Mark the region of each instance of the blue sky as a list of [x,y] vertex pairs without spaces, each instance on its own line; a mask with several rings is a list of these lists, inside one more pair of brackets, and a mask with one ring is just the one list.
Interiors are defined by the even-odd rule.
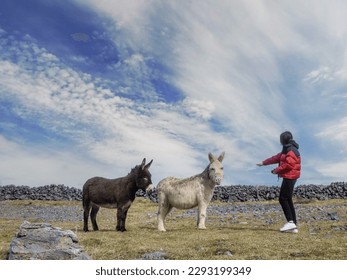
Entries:
[[145,157],[154,160],[151,168],[154,184],[166,176],[187,177],[201,172],[208,163],[208,151],[218,155],[225,150],[225,184],[278,185],[277,178],[270,173],[272,167],[256,168],[256,163],[280,151],[279,134],[290,129],[299,145],[302,157],[302,177],[298,184],[327,184],[333,181],[345,181],[347,165],[347,109],[347,3],[343,1],[268,1],[214,0],[208,1],[72,0],[68,1],[22,0],[1,0],[0,8],[0,185],[10,184],[35,186],[49,184],[62,184],[80,188],[89,177],[100,176],[112,178],[124,176]]

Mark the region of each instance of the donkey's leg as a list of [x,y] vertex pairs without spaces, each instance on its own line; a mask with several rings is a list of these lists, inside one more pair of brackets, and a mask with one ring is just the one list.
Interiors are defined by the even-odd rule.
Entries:
[[99,230],[98,227],[96,220],[96,216],[100,208],[99,206],[93,205],[92,206],[91,214],[90,215],[93,228],[94,232],[95,231]]
[[118,207],[117,210],[117,218],[116,231],[120,231],[121,229],[121,222],[122,224],[121,219],[121,211],[122,211],[121,207]]
[[158,230],[161,231],[165,232],[166,230],[164,224],[165,219],[166,217],[172,209],[174,207],[168,203],[165,204],[161,204],[159,208],[158,215]]
[[202,202],[201,202],[198,207],[198,225],[197,223],[198,229],[206,229],[205,223],[206,217],[207,205],[209,204]]
[[127,215],[129,208],[123,210],[122,221],[121,231],[123,232],[126,231],[125,225],[126,221]]
[[158,228],[159,231],[166,231],[164,225],[164,217],[163,213],[167,211],[168,210],[163,210],[166,209],[168,207],[165,202],[165,195],[159,192],[158,194],[159,198],[159,207],[157,216]]
[[90,209],[91,205],[90,207],[90,201],[89,201],[85,199],[83,202],[84,214],[83,213],[84,224],[83,229],[86,233],[88,230],[88,221]]
[[122,232],[126,231],[125,224],[125,222],[128,210],[130,206],[128,207],[124,207],[124,206],[122,207],[118,207],[117,210],[117,223],[116,230],[118,231],[122,231]]

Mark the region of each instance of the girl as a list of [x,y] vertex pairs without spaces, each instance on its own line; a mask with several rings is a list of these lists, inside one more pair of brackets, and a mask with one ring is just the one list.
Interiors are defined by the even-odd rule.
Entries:
[[282,207],[284,214],[286,218],[287,222],[280,230],[282,232],[287,232],[298,233],[296,215],[294,205],[292,199],[293,192],[295,183],[300,176],[301,166],[301,159],[300,154],[298,150],[299,146],[293,139],[292,133],[288,131],[284,131],[280,136],[280,141],[283,147],[282,151],[276,155],[269,158],[260,163],[256,164],[259,166],[274,164],[278,163],[280,165],[271,171],[271,173],[276,174],[283,179],[280,190],[279,201]]

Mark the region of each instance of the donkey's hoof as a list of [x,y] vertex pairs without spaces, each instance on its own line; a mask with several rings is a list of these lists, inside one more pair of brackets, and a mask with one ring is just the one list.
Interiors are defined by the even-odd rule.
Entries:
[[166,229],[164,228],[159,228],[157,229],[161,232],[166,232]]
[[204,226],[199,226],[198,229],[201,230],[206,230],[206,227]]

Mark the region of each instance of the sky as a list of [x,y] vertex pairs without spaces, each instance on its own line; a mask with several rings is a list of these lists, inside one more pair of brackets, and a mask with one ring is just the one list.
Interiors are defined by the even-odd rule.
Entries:
[[178,0],[174,1],[144,0],[1,0],[0,5],[0,185],[22,185],[35,186],[58,184],[81,188],[87,179],[96,176],[115,178],[124,176],[145,158],[154,161],[150,169],[154,185],[167,176],[185,178],[202,172],[208,164],[208,152],[218,156],[225,150],[224,167],[225,177],[222,185],[279,185],[278,177],[269,172],[276,166],[256,167],[257,163],[281,151],[279,136],[283,131],[290,130],[299,144],[302,161],[302,175],[297,184],[326,184],[347,179],[347,19],[347,2],[331,0],[260,0],[254,1],[232,0]]

